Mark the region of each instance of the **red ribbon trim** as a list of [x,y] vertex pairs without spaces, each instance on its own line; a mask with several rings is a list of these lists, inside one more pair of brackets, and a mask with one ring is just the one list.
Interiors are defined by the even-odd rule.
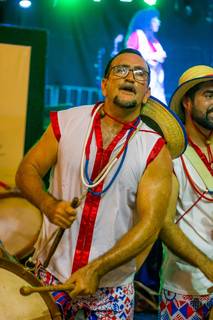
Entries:
[[165,140],[163,138],[159,138],[152,149],[147,159],[146,166],[147,167],[158,155],[165,144]]
[[58,112],[54,111],[53,111],[51,112],[50,113],[50,118],[53,130],[54,133],[57,140],[58,141],[60,140],[61,136],[60,128],[58,118]]
[[[92,241],[96,218],[98,213],[99,206],[101,199],[101,197],[92,194],[88,192],[86,197],[82,215],[78,238],[73,262],[72,273],[76,271],[88,263],[89,257]],[[93,129],[95,133],[97,149],[97,151],[94,165],[91,178],[93,181],[97,177],[99,173],[107,164],[109,160],[113,150],[117,144],[122,138],[126,134],[126,129],[123,127],[119,133],[117,134],[109,145],[104,151],[103,146],[103,142],[101,130],[101,123],[100,114],[97,114],[94,120]],[[99,185],[92,189],[95,192],[100,192],[103,190],[104,180]],[[86,145],[87,153],[90,148]],[[92,138],[87,141],[91,144]],[[87,156],[89,157],[89,153]]]

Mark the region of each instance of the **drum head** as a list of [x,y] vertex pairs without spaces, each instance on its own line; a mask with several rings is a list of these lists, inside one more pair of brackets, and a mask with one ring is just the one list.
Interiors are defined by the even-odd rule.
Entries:
[[19,259],[23,258],[29,255],[33,252],[34,246],[41,228],[42,220],[42,215],[39,209],[34,206],[27,200],[21,197],[17,197],[13,196],[9,197],[8,195],[4,198],[0,197],[0,239],[3,243],[5,248],[9,253],[9,254],[14,255]]
[[53,299],[49,293],[37,293],[27,296],[22,296],[19,291],[22,286],[30,285],[33,286],[42,286],[41,282],[36,279],[31,273],[25,270],[22,266],[5,260],[0,257],[0,298],[1,296],[0,310],[1,320],[50,320],[48,319],[60,320],[61,316],[59,311]]

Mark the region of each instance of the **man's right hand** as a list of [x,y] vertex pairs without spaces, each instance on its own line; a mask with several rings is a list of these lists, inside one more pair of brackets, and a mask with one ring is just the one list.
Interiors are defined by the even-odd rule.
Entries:
[[70,298],[75,298],[78,296],[92,295],[93,294],[97,291],[100,280],[100,277],[97,269],[95,260],[87,265],[79,269],[71,275],[71,276],[65,283],[66,286],[70,285],[71,289],[68,294],[72,297]]
[[60,201],[53,198],[47,200],[41,205],[43,213],[47,216],[50,222],[64,229],[65,229],[69,228],[76,219],[76,209],[72,208],[71,203],[68,201]]

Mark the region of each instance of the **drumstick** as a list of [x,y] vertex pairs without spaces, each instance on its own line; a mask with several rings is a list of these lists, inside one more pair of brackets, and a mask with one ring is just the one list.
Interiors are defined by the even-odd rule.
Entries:
[[27,296],[33,293],[45,292],[54,291],[70,291],[74,289],[74,285],[66,285],[60,284],[62,285],[56,285],[44,286],[32,287],[28,286],[24,286],[20,288],[20,292],[23,296]]
[[[55,238],[51,247],[50,248],[48,255],[43,265],[45,269],[48,266],[49,262],[55,251],[64,233],[65,229],[61,228],[60,227]],[[72,208],[76,208],[80,205],[80,201],[79,198],[75,197],[74,197],[71,203]]]
[[209,289],[208,287],[208,293],[213,293],[213,287],[212,285]]

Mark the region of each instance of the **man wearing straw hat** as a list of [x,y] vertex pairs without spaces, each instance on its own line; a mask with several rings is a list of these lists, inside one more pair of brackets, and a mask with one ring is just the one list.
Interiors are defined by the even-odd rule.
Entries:
[[[184,151],[186,144],[184,129],[181,124],[169,110],[157,100],[150,98],[149,79],[149,68],[139,52],[132,49],[125,49],[112,58],[107,65],[102,83],[102,91],[106,101],[92,106],[83,106],[53,113],[51,117],[51,124],[38,143],[27,153],[19,167],[16,178],[18,186],[28,199],[41,209],[44,214],[43,226],[37,244],[35,255],[37,266],[37,273],[45,285],[63,283],[69,280],[71,295],[63,291],[52,292],[53,296],[65,319],[74,319],[79,309],[84,310],[87,319],[133,319],[133,304],[134,296],[133,281],[136,268],[136,264],[133,258],[142,250],[144,260],[158,235],[165,216],[171,187],[172,167],[171,157],[176,158]],[[155,119],[165,137],[165,140],[155,131],[146,125],[141,119],[141,105],[144,119]],[[52,168],[49,192],[44,191],[42,179],[51,166]],[[54,235],[57,235],[57,241],[52,242]]]
[[171,206],[161,233],[161,237],[164,241],[169,249],[168,254],[163,270],[164,286],[163,284],[162,299],[160,304],[161,314],[161,319],[206,319],[213,305],[213,295],[209,293],[208,289],[212,286],[213,276],[213,179],[213,148],[212,150],[213,138],[212,134],[213,126],[213,68],[205,65],[199,65],[190,68],[182,74],[179,80],[179,85],[172,96],[170,102],[170,106],[173,111],[182,118],[185,123],[189,144],[184,154],[179,158],[174,160],[174,169],[177,180],[173,182],[175,186],[172,193]]

